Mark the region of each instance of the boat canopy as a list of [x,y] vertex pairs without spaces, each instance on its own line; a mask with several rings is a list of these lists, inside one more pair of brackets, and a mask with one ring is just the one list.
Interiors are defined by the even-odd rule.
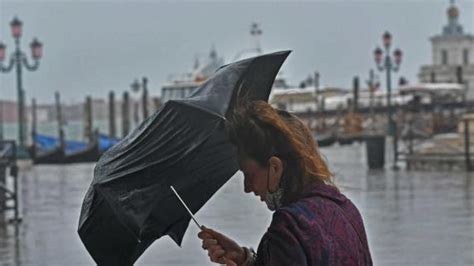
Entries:
[[[55,149],[60,146],[59,138],[47,135],[39,134],[35,134],[34,139],[37,148],[43,151],[49,151]],[[81,151],[86,149],[89,145],[89,143],[81,141],[73,140],[65,140],[65,153],[69,154]],[[110,138],[109,136],[103,134],[99,134],[99,147],[100,151],[105,151],[114,145],[119,142],[119,139],[114,138]]]
[[119,142],[121,140],[114,138],[112,138],[108,136],[103,134],[99,134],[99,149],[101,152],[107,150]]

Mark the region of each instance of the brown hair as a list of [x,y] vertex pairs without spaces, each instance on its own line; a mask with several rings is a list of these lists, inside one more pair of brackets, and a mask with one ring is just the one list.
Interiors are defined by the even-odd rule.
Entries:
[[229,115],[227,123],[227,131],[231,142],[237,147],[240,158],[249,158],[254,160],[259,163],[262,167],[268,165],[268,160],[273,156],[279,157],[284,163],[284,169],[281,182],[284,192],[283,199],[284,203],[288,203],[296,201],[305,186],[315,182],[323,182],[327,184],[334,185],[332,178],[332,174],[329,170],[326,163],[321,157],[317,144],[307,126],[295,116],[285,111],[275,109],[265,102],[261,101],[256,101],[245,104],[241,104]]

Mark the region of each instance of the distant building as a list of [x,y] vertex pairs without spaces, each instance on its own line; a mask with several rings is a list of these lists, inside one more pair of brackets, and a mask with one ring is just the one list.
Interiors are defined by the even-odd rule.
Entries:
[[316,91],[315,87],[288,87],[282,88],[274,88],[271,93],[269,102],[276,108],[296,113],[313,112],[316,110],[334,110],[347,107],[348,99],[350,99],[351,95],[350,91],[340,88],[333,88],[329,87],[325,88],[321,88]]
[[12,123],[18,121],[18,108],[16,102],[12,101],[0,101],[0,121],[3,122]]
[[164,103],[169,100],[176,99],[181,99],[187,97],[193,93],[197,87],[198,87],[211,76],[213,75],[216,70],[224,64],[223,58],[218,57],[217,53],[214,48],[212,48],[209,57],[205,63],[206,64],[201,65],[196,61],[194,69],[191,73],[187,73],[178,77],[176,77],[170,82],[164,85],[161,90],[161,102]]
[[[36,123],[54,122],[58,121],[57,120],[57,112],[55,104],[36,104]],[[71,115],[75,117],[78,110],[71,111],[69,105],[61,105],[62,111],[63,120],[68,122],[75,119],[71,119]],[[29,124],[33,120],[33,110],[31,104],[26,107],[26,119]]]
[[[84,121],[84,103],[73,103],[69,104],[62,104],[62,116],[65,121],[65,122],[80,121]],[[54,108],[52,113],[53,121],[56,121],[56,108]],[[95,115],[94,111],[95,106],[94,105],[95,103],[93,99],[93,108],[92,106],[93,114]]]
[[93,116],[95,120],[107,120],[108,118],[108,113],[109,109],[108,102],[107,102],[103,99],[93,99],[92,102],[92,108]]
[[466,90],[466,95],[468,99],[474,99],[474,35],[464,33],[462,25],[459,22],[459,9],[454,5],[454,1],[451,1],[451,5],[447,10],[448,24],[444,26],[442,34],[431,37],[432,49],[432,64],[422,66],[420,70],[419,77],[420,82],[425,83],[464,83]]
[[[36,118],[37,123],[42,123],[47,122],[56,121],[56,113],[55,106],[53,105],[43,104],[41,105],[37,105],[36,110]],[[32,109],[31,107],[27,107],[26,115],[27,119],[27,121],[33,121],[32,116]]]
[[[316,90],[314,86],[304,87],[288,87],[282,88],[273,88],[269,101],[274,107],[294,113],[304,113],[318,111],[331,111],[348,109],[354,101],[354,95],[353,90],[346,88],[327,87],[319,88]],[[358,108],[368,108],[371,106],[386,106],[387,102],[386,92],[379,90],[374,91],[371,100],[371,93],[368,88],[360,88],[358,98]],[[411,98],[411,96],[397,94],[392,94],[392,103],[400,105],[406,104]]]

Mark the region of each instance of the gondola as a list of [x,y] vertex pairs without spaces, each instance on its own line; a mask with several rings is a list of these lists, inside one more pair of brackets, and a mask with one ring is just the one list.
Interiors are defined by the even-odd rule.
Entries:
[[363,142],[364,140],[364,136],[361,134],[339,134],[337,137],[337,142],[341,145],[350,145],[354,143],[355,142]]
[[318,143],[318,146],[321,147],[325,147],[333,145],[336,141],[336,137],[335,134],[331,133],[327,133],[325,134],[317,134],[316,133],[315,138]]
[[338,141],[339,145],[350,145],[357,141],[357,137],[353,135],[339,135],[337,138],[337,143]]
[[119,142],[120,140],[116,138],[107,136],[107,135],[99,133],[98,136],[99,134],[99,144],[98,146],[100,154],[101,155],[110,148]]
[[99,148],[97,141],[92,141],[94,142],[89,143],[78,141],[67,141],[66,145],[65,158],[64,163],[78,163],[95,162],[99,159],[100,155]]
[[33,145],[29,149],[30,155],[33,160],[33,164],[56,164],[64,162],[65,156],[64,150],[61,146],[59,139],[51,136],[40,134],[33,134]]
[[98,139],[90,143],[79,141],[74,141],[68,140],[64,142],[64,148],[61,148],[59,139],[54,137],[40,134],[36,134],[33,138],[35,145],[30,149],[30,153],[33,160],[34,164],[54,164],[75,163],[96,162],[104,152],[117,143],[118,143],[119,139],[111,138],[103,134],[98,134]]
[[95,162],[99,159],[102,154],[114,145],[120,141],[103,134],[96,134],[98,135],[93,142],[89,143],[82,142],[78,141],[68,141],[66,144],[66,156],[65,163],[74,163]]
[[65,140],[63,126],[64,122],[62,118],[60,99],[59,93],[55,93],[55,99],[57,115],[58,129],[58,138],[51,136],[44,135],[36,133],[36,101],[33,99],[32,110],[32,134],[33,144],[29,150],[34,164],[54,164],[75,163],[96,162],[104,152],[117,143],[119,140],[99,133],[97,129],[95,132],[91,132],[92,124],[92,105],[91,98],[87,96],[85,107],[85,135],[88,136],[89,142]]

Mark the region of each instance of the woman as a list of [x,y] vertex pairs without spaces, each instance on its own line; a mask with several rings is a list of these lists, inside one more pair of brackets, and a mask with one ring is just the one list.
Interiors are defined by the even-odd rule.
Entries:
[[239,245],[229,238],[211,229],[203,227],[198,236],[203,241],[203,248],[207,250],[211,261],[229,265],[372,265],[372,262],[362,218],[354,204],[341,193],[332,182],[332,176],[326,164],[322,159],[310,131],[300,120],[286,112],[276,110],[266,103],[259,101],[235,109],[228,122],[228,132],[231,142],[237,147],[240,169],[244,174],[245,193],[252,192],[267,204],[268,208],[274,212],[271,224],[262,238],[256,253],[251,249]]

